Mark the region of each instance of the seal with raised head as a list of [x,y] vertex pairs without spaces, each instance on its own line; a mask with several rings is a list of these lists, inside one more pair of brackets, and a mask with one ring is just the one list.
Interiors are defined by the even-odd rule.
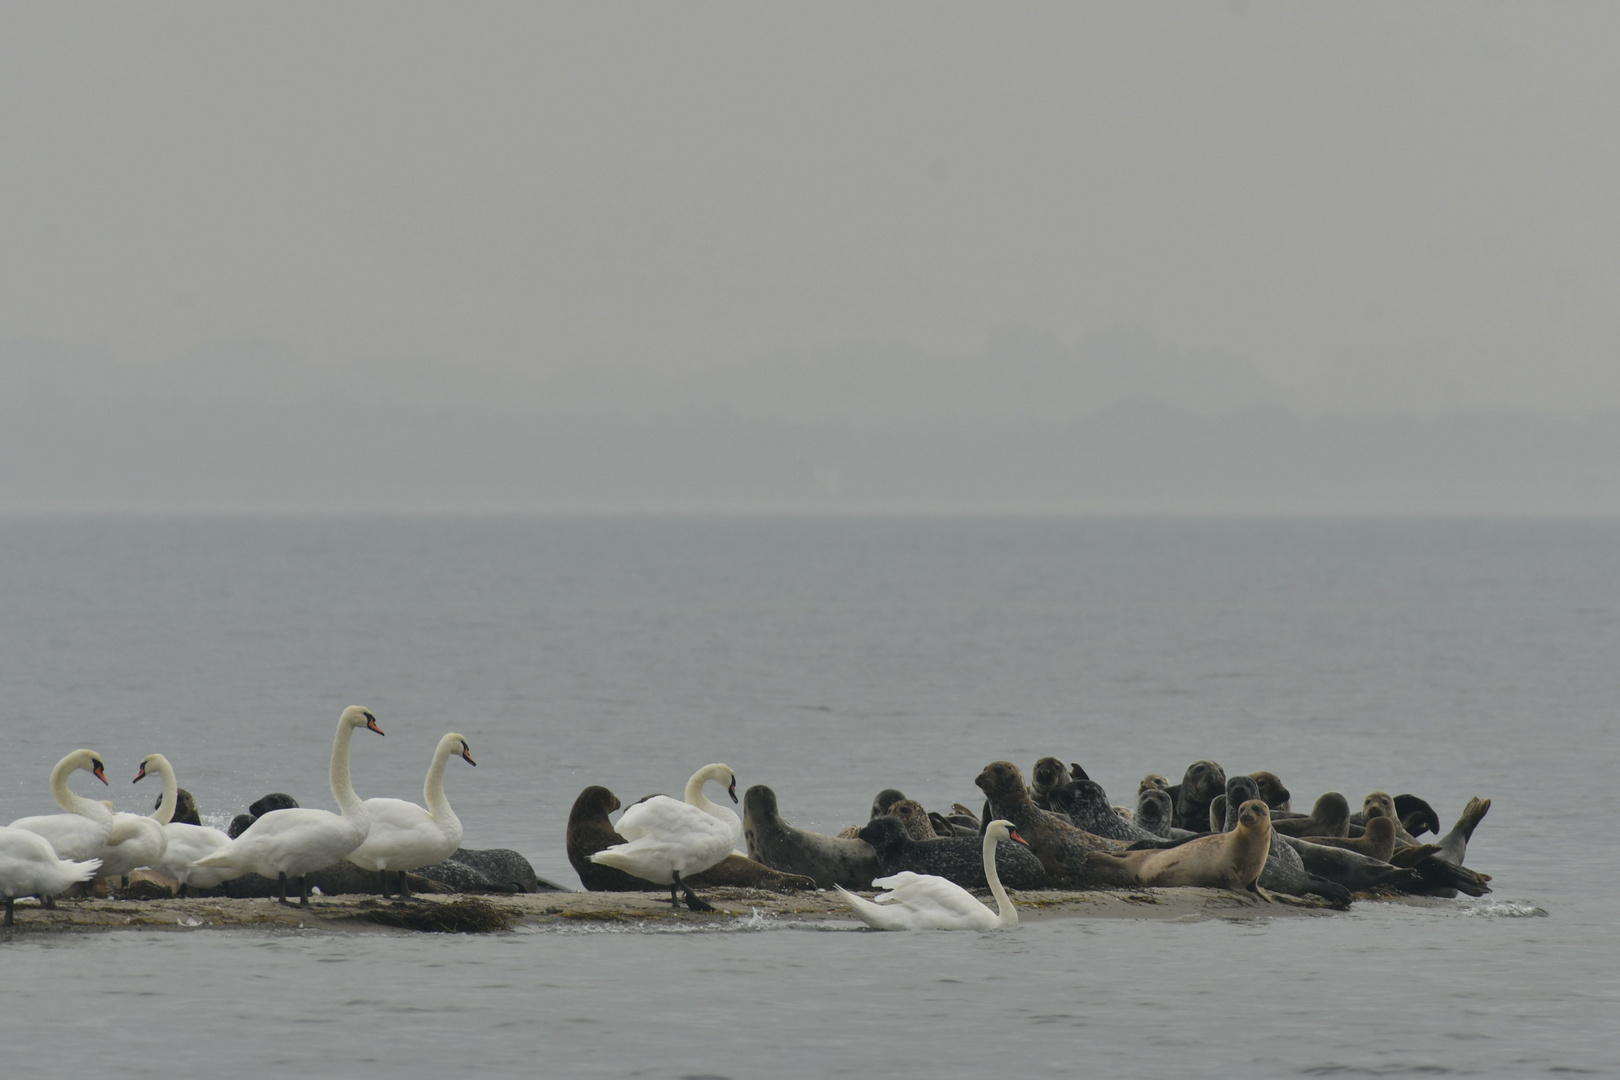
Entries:
[[[594,785],[584,789],[576,799],[569,817],[566,836],[567,857],[587,890],[615,892],[662,892],[662,887],[613,867],[591,861],[592,854],[626,841],[614,828],[608,815],[622,804],[616,795],[604,786]],[[682,878],[694,887],[734,886],[771,889],[784,892],[814,888],[816,883],[807,877],[782,873],[754,860],[733,853],[707,870]],[[463,857],[462,851],[452,858]]]
[[[1287,843],[1283,835],[1268,828],[1270,851],[1259,881],[1262,887],[1275,892],[1298,896],[1309,894],[1318,895],[1341,907],[1348,906],[1351,900],[1350,888],[1307,869],[1299,852]],[[1250,776],[1240,775],[1231,778],[1226,784],[1227,816],[1224,825],[1228,831],[1236,826],[1238,816],[1230,807],[1240,807],[1249,802],[1258,801],[1258,784]]]
[[1348,801],[1342,793],[1331,791],[1319,796],[1308,816],[1273,821],[1273,829],[1290,836],[1345,837],[1349,835],[1349,820],[1350,814]]
[[1271,840],[1269,810],[1261,800],[1250,800],[1241,806],[1236,817],[1236,828],[1229,832],[1196,837],[1172,848],[1131,851],[1122,853],[1093,853],[1087,856],[1087,865],[1098,877],[1113,884],[1170,887],[1179,886],[1225,888],[1270,901],[1260,879],[1268,858]]
[[900,820],[909,836],[916,841],[931,841],[939,837],[927,811],[916,800],[902,799],[890,806],[888,814],[879,816],[893,816]]
[[[920,841],[913,838],[893,814],[873,819],[862,831],[861,836],[876,852],[882,874],[886,876],[906,871],[942,877],[966,889],[986,890],[989,886],[984,871],[983,842],[976,837],[948,838]],[[1005,887],[1022,890],[1047,888],[1047,877],[1039,860],[1025,846],[1010,840],[997,841],[995,859],[997,871]]]
[[1187,768],[1176,798],[1175,815],[1172,823],[1175,827],[1197,832],[1209,831],[1209,804],[1226,789],[1226,777],[1224,771],[1219,764],[1206,759],[1197,761]]
[[866,889],[879,874],[877,858],[870,845],[860,839],[843,839],[793,827],[782,819],[774,791],[765,785],[755,785],[745,792],[743,823],[749,857],[776,870],[812,878],[818,887],[828,888],[834,885]]
[[1045,869],[1050,883],[1055,887],[1086,888],[1097,883],[1085,868],[1086,852],[1119,850],[1124,844],[1082,830],[1063,817],[1035,806],[1017,766],[1005,761],[996,761],[986,766],[974,782],[985,793],[990,809],[984,820],[1005,819],[1022,835]]
[[1149,832],[1166,839],[1186,839],[1199,834],[1173,828],[1170,824],[1173,813],[1173,805],[1169,794],[1161,788],[1147,787],[1139,791],[1137,807],[1132,822]]
[[1364,827],[1373,819],[1380,816],[1386,817],[1397,823],[1396,838],[1397,845],[1410,846],[1418,844],[1416,838],[1400,825],[1400,816],[1397,811],[1394,798],[1386,792],[1374,791],[1365,797],[1362,809],[1362,823]]
[[1035,806],[1044,810],[1053,810],[1049,800],[1049,793],[1054,789],[1070,781],[1070,769],[1060,758],[1048,756],[1039,759],[1035,764],[1031,774],[1030,789],[1031,798]]
[[1250,773],[1250,778],[1256,781],[1261,799],[1267,803],[1269,809],[1274,812],[1290,810],[1291,794],[1276,774],[1263,770]]

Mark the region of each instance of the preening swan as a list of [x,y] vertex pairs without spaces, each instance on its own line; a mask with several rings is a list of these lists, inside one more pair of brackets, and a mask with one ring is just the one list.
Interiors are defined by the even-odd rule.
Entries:
[[404,872],[444,861],[459,848],[463,833],[462,825],[450,806],[444,792],[444,773],[450,755],[456,754],[475,767],[466,738],[458,733],[448,733],[442,737],[432,758],[424,784],[424,798],[427,808],[400,799],[374,798],[364,801],[370,823],[367,838],[347,859],[364,869],[380,871],[382,880],[381,895],[388,898],[387,875],[391,870],[399,873],[401,895],[411,896]]
[[157,861],[147,864],[174,878],[179,884],[179,897],[185,898],[189,887],[207,889],[240,875],[246,871],[227,868],[197,867],[190,865],[230,842],[229,837],[220,829],[171,820],[179,804],[178,789],[172,767],[164,755],[152,754],[143,759],[136,783],[155,770],[163,782],[163,791],[156,812],[152,815],[160,824],[166,840],[163,852]]
[[98,860],[70,861],[61,859],[43,836],[20,828],[0,827],[0,892],[5,904],[3,926],[14,926],[14,902],[16,898],[30,895],[49,897],[61,892],[78,882],[89,880],[94,874],[99,864]]
[[108,783],[100,756],[92,750],[82,749],[70,753],[58,762],[51,772],[50,785],[56,803],[68,813],[25,817],[11,822],[10,827],[32,832],[46,839],[59,857],[76,862],[100,858],[113,824],[113,813],[106,804],[76,795],[68,786],[68,778],[76,769],[90,772],[104,784]]
[[672,907],[679,909],[678,888],[684,893],[687,905],[692,911],[713,911],[713,907],[696,896],[680,877],[707,870],[727,857],[742,839],[741,823],[734,811],[708,800],[702,789],[710,779],[725,785],[733,803],[738,801],[735,776],[729,766],[717,763],[703,767],[690,778],[684,793],[685,803],[660,794],[627,808],[615,827],[627,842],[591,854],[591,861],[617,868],[645,881],[670,885]]
[[288,903],[287,877],[299,878],[300,906],[310,907],[308,882],[304,875],[343,860],[366,839],[369,821],[367,811],[353,789],[350,772],[350,746],[354,729],[362,727],[383,735],[374,716],[364,708],[350,705],[340,716],[334,738],[329,774],[331,789],[342,814],[309,808],[288,808],[271,811],[256,819],[246,831],[211,854],[194,861],[193,866],[255,872],[263,876],[280,878],[282,903]]
[[862,921],[878,930],[909,930],[926,929],[986,931],[1016,926],[1018,921],[1016,909],[1003,888],[996,868],[995,853],[997,841],[1006,839],[1025,843],[1008,820],[995,820],[987,826],[983,843],[984,872],[998,909],[992,911],[965,889],[941,877],[905,872],[875,880],[874,885],[887,890],[870,902],[838,886],[838,890]]

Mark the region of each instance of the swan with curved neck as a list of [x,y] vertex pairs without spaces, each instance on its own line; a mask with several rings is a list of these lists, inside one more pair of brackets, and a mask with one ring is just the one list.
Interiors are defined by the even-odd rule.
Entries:
[[91,773],[104,784],[108,783],[100,755],[90,749],[81,749],[68,754],[57,763],[51,772],[50,785],[55,802],[67,813],[20,818],[10,823],[11,827],[35,833],[48,841],[59,857],[76,862],[100,858],[113,824],[113,812],[103,803],[79,796],[70,789],[68,779],[74,771],[82,770]]
[[919,930],[924,929],[989,931],[1017,926],[1017,912],[1000,881],[995,859],[996,842],[1005,839],[1025,843],[1008,820],[995,820],[987,825],[983,843],[984,873],[997,906],[994,912],[965,889],[942,877],[905,872],[875,880],[874,885],[885,890],[872,901],[856,896],[838,885],[838,891],[862,921],[878,930]]
[[444,774],[450,756],[458,755],[470,765],[476,766],[465,737],[458,733],[446,733],[438,743],[425,778],[423,791],[426,808],[400,799],[374,798],[364,801],[371,825],[365,840],[347,859],[366,870],[380,871],[382,897],[388,897],[387,876],[390,871],[398,872],[401,895],[411,897],[405,872],[444,861],[459,848],[463,833],[463,826],[451,808],[444,791]]
[[76,883],[90,880],[99,864],[98,860],[74,861],[61,859],[44,836],[20,828],[0,827],[0,895],[4,900],[3,926],[14,926],[14,903],[17,898],[31,895],[47,898],[63,891]]
[[298,807],[273,810],[257,818],[244,832],[212,853],[194,861],[193,866],[253,872],[280,880],[282,903],[290,903],[287,893],[288,877],[297,877],[301,897],[299,906],[310,907],[307,872],[326,868],[344,859],[364,842],[370,825],[367,810],[353,789],[350,771],[350,746],[354,730],[362,727],[382,735],[375,717],[361,706],[350,706],[340,715],[334,739],[329,772],[330,787],[341,813]]
[[[165,778],[164,797],[152,815],[142,815],[120,812],[113,814],[113,825],[102,853],[102,864],[96,875],[96,880],[118,878],[121,889],[128,888],[128,874],[138,868],[156,865],[163,857],[167,844],[167,837],[164,829],[174,811],[177,790],[171,768]],[[146,776],[147,763],[159,755],[148,755],[141,763],[135,782]]]
[[683,802],[658,794],[626,809],[615,828],[627,841],[591,854],[591,861],[615,867],[643,880],[670,887],[672,908],[679,909],[678,889],[683,891],[689,910],[712,911],[713,907],[697,896],[680,877],[705,871],[730,855],[742,838],[741,821],[733,811],[708,799],[703,790],[708,781],[724,784],[734,804],[737,800],[735,775],[728,765],[715,763],[698,770],[687,783]]
[[193,867],[192,863],[229,843],[229,837],[219,829],[171,820],[178,806],[178,788],[173,768],[163,754],[152,754],[143,759],[136,783],[156,771],[161,779],[163,792],[152,818],[160,824],[166,840],[163,853],[152,866],[179,882],[179,897],[184,898],[191,887],[206,889],[241,875],[244,871],[225,868]]

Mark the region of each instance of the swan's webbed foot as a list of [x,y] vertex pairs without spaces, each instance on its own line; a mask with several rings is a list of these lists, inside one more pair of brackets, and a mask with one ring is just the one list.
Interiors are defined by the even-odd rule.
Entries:
[[694,912],[712,912],[717,909],[697,896],[688,885],[680,880],[680,875],[676,872],[673,876],[672,891],[672,903],[675,898],[674,888],[678,887],[683,891],[688,909]]

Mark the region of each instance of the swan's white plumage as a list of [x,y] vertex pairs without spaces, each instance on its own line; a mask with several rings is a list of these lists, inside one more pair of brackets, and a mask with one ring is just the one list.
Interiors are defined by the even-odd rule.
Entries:
[[729,856],[742,839],[742,823],[734,812],[709,800],[703,792],[704,783],[712,780],[725,784],[735,800],[735,777],[728,765],[710,764],[693,775],[686,786],[684,802],[660,794],[627,808],[614,827],[627,841],[591,854],[592,861],[617,868],[649,882],[671,886],[676,872],[684,877],[709,868]]
[[342,813],[302,807],[274,810],[256,819],[243,833],[192,865],[258,873],[267,877],[298,877],[340,862],[365,840],[369,822],[365,807],[354,792],[349,767],[351,737],[355,729],[363,726],[382,734],[370,713],[359,706],[350,706],[339,718],[333,746],[329,775],[330,787]]
[[96,860],[74,861],[61,859],[48,841],[37,833],[13,827],[0,827],[0,894],[6,905],[5,925],[13,924],[12,903],[16,898],[26,896],[54,896],[78,882],[89,880],[94,874],[99,864]]
[[77,795],[68,787],[68,778],[73,771],[85,770],[107,784],[100,755],[89,749],[79,749],[65,756],[53,768],[50,781],[53,796],[60,807],[68,813],[25,817],[11,822],[10,827],[32,832],[46,839],[59,857],[72,861],[99,859],[113,825],[113,813],[106,804]]
[[228,868],[198,867],[191,865],[194,861],[205,857],[231,841],[228,835],[217,828],[171,821],[177,802],[178,787],[172,767],[164,755],[154,754],[144,759],[137,780],[144,778],[150,769],[159,773],[163,786],[163,793],[157,810],[152,816],[161,826],[165,839],[164,850],[160,857],[149,865],[172,877],[183,887],[206,889],[239,876],[246,871]]
[[1001,884],[995,861],[996,842],[1003,839],[1018,839],[1009,821],[997,820],[986,826],[983,848],[984,871],[998,908],[994,912],[962,887],[942,877],[905,871],[873,881],[873,885],[885,890],[872,901],[856,896],[838,885],[838,891],[859,917],[871,927],[881,930],[991,930],[1015,926],[1018,920],[1016,910]]
[[347,859],[365,869],[377,871],[408,871],[443,861],[459,848],[463,833],[462,825],[450,806],[444,792],[444,773],[449,757],[458,754],[474,765],[465,737],[458,733],[445,734],[437,746],[424,782],[424,807],[404,800],[389,798],[375,798],[364,801],[370,823],[367,838]]

